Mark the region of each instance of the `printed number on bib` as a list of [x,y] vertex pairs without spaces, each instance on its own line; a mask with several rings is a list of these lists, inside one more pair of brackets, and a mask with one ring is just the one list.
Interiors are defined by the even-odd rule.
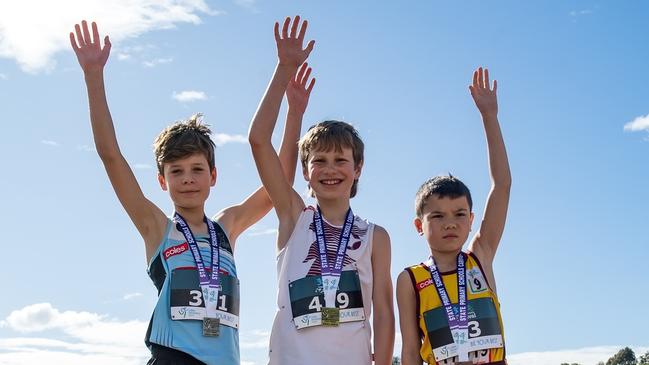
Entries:
[[[309,276],[295,281],[289,284],[289,292],[294,324],[299,329],[309,327],[322,325],[322,318],[321,314],[322,310],[325,306],[325,300],[321,276]],[[335,297],[335,307],[340,309],[340,323],[357,321],[361,321],[365,319],[362,294],[360,284],[359,276],[357,271],[343,271],[341,275],[338,290]]]
[[[491,349],[501,348],[504,346],[501,326],[493,300],[490,298],[478,298],[468,301],[467,310],[469,333],[468,348],[470,357],[473,352],[474,357],[479,360],[481,351]],[[447,364],[442,361],[447,359],[449,364],[453,364],[453,358],[458,355],[457,347],[454,342],[443,307],[439,307],[434,309],[424,312],[424,321],[435,360],[442,364]],[[453,309],[457,315],[458,309],[457,305],[453,305]]]
[[[198,320],[202,321],[206,316],[205,303],[202,292],[199,285],[198,274],[195,269],[177,269],[172,271],[170,297],[170,314],[172,320]],[[218,296],[216,312],[221,324],[238,329],[239,321],[239,283],[237,278],[226,275],[220,275],[220,280],[221,290],[218,291]]]

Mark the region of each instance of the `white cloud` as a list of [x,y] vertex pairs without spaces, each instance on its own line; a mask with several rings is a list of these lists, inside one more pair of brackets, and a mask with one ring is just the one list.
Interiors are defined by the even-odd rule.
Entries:
[[570,12],[570,15],[574,17],[576,16],[580,16],[592,14],[594,12],[591,10],[586,9],[584,10],[580,10],[578,11],[574,10]]
[[212,134],[212,139],[217,146],[221,146],[228,143],[248,143],[248,139],[246,136],[242,135],[230,135],[222,133],[217,133],[213,135]]
[[80,145],[76,147],[78,148],[77,149],[82,151],[89,152],[96,152],[96,148],[94,146],[84,145]]
[[182,91],[178,93],[174,91],[172,95],[172,98],[180,102],[191,102],[201,100],[207,100],[207,95],[203,91],[189,90],[185,90],[187,91]]
[[269,346],[270,332],[265,330],[261,330],[257,329],[249,332],[240,334],[240,349],[264,349]]
[[41,143],[45,145],[56,147],[58,147],[61,145],[58,142],[50,140],[41,140]]
[[133,166],[134,169],[143,170],[149,170],[153,168],[151,165],[142,163],[138,163]]
[[5,80],[9,79],[8,78],[8,76],[6,74],[2,73],[0,73],[0,79]]
[[123,300],[128,300],[139,297],[143,296],[143,294],[138,292],[134,292],[136,293],[130,293],[126,294],[123,296]]
[[[4,365],[42,363],[71,364],[142,364],[149,355],[142,341],[147,327],[147,322],[134,320],[125,322],[111,319],[104,315],[82,311],[60,311],[48,303],[38,303],[12,312],[2,322],[2,327],[26,334],[35,334],[48,330],[48,338],[30,337],[0,338],[0,363]],[[67,341],[52,339],[50,335],[57,333]]]
[[142,64],[146,67],[150,67],[148,68],[154,67],[160,64],[164,64],[172,62],[174,60],[171,58],[158,58],[148,61],[143,61],[143,63]]
[[[561,363],[578,363],[584,365],[595,365],[601,361],[606,362],[612,356],[626,346],[602,346],[600,347],[591,347],[587,348],[537,352],[530,352],[508,355],[508,364],[513,365],[557,365]],[[649,347],[631,347],[638,357],[648,351]]]
[[257,5],[257,1],[255,0],[235,0],[235,4],[239,6],[249,10],[254,13],[259,13],[259,10],[256,5]]
[[268,229],[256,231],[252,231],[247,234],[248,236],[252,236],[252,237],[256,236],[269,235],[276,235],[278,232],[278,230],[274,228],[270,228]]
[[213,15],[218,13],[209,8],[205,0],[113,0],[108,2],[104,0],[64,0],[54,1],[32,0],[0,1],[0,57],[15,59],[24,71],[34,73],[54,68],[55,64],[53,58],[55,54],[63,50],[70,50],[68,34],[76,23],[83,19],[94,20],[99,24],[101,34],[109,34],[114,44],[124,39],[132,38],[153,30],[174,28],[178,23],[200,24],[202,14]]
[[629,122],[624,125],[624,130],[627,131],[632,131],[632,132],[644,130],[649,131],[649,113],[648,115],[636,117],[633,121]]

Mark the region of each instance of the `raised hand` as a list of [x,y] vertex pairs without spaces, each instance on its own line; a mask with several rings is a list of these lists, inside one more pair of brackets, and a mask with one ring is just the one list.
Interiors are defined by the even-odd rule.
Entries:
[[[279,29],[279,23],[275,22],[274,29],[275,40],[277,44],[279,64],[297,68],[306,60],[313,49],[315,42],[314,40],[309,41],[306,48],[303,48],[304,39],[308,24],[307,20],[303,21],[298,33],[298,26],[300,22],[300,16],[295,16],[291,26],[291,18],[287,17],[283,24],[281,35]],[[290,27],[290,35],[289,32],[289,25]]]
[[473,74],[473,78],[472,85],[469,86],[470,91],[476,105],[483,117],[496,117],[498,112],[497,95],[496,93],[497,89],[497,82],[495,79],[493,83],[493,88],[491,88],[488,69],[484,69],[480,66]]
[[312,70],[305,62],[295,76],[291,80],[288,85],[286,92],[289,108],[289,112],[299,113],[301,116],[305,112],[311,92],[315,84],[315,78],[312,78],[307,87],[307,83]]
[[69,36],[71,45],[77,57],[79,63],[83,71],[87,74],[94,71],[102,71],[108,59],[111,47],[111,44],[108,36],[105,36],[103,49],[101,46],[101,42],[96,22],[92,22],[92,38],[87,23],[84,19],[80,25],[75,23],[75,32],[70,32]]

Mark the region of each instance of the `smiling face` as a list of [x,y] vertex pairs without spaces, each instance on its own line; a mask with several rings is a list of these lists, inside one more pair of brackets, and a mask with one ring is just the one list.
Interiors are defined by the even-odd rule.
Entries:
[[196,153],[187,157],[169,162],[163,163],[163,174],[158,174],[158,179],[161,187],[164,191],[168,191],[172,200],[177,208],[179,207],[185,209],[202,208],[209,195],[210,188],[215,185],[216,179],[216,168],[210,169],[207,159],[202,153]]
[[333,149],[326,151],[312,151],[303,170],[303,174],[316,198],[330,200],[343,198],[348,199],[351,197],[352,187],[359,178],[362,170],[362,162],[355,164],[352,149],[347,147],[343,147],[339,150]]
[[425,200],[421,214],[414,221],[415,226],[420,235],[424,236],[433,252],[448,253],[454,253],[460,251],[470,232],[473,219],[473,214],[470,210],[468,199],[464,196],[453,198],[448,197],[440,198],[438,194],[433,194]]

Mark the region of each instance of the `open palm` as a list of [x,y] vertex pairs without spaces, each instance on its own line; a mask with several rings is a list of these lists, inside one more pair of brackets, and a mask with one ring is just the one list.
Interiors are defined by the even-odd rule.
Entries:
[[[300,17],[296,15],[291,26],[291,18],[286,18],[283,24],[281,35],[279,29],[279,23],[275,23],[274,29],[275,39],[277,44],[279,64],[297,68],[306,60],[313,49],[315,41],[311,40],[303,50],[304,39],[308,25],[308,21],[303,21],[298,33],[298,27],[300,23]],[[290,25],[290,34],[289,32]]]
[[104,39],[104,45],[102,49],[98,30],[96,22],[92,22],[92,37],[89,30],[87,22],[84,20],[80,25],[75,23],[75,32],[70,32],[70,43],[77,57],[79,64],[85,73],[96,71],[101,71],[105,65],[110,53],[111,45],[108,35]]
[[497,95],[497,82],[495,79],[493,83],[493,88],[491,88],[488,69],[483,69],[481,66],[478,70],[474,71],[472,83],[469,87],[472,96],[477,107],[482,115],[496,116],[498,112]]
[[304,63],[294,78],[291,79],[287,88],[286,93],[290,110],[303,114],[306,109],[310,95],[315,83],[315,78],[311,79],[310,84],[308,82],[312,69],[305,63]]

